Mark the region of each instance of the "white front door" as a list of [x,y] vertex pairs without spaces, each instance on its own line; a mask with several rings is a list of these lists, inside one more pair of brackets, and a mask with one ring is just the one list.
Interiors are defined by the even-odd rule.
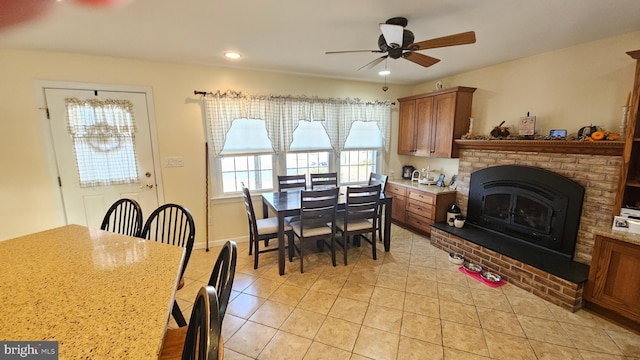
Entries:
[[[130,198],[139,202],[146,218],[158,205],[158,189],[155,172],[153,151],[147,102],[147,94],[143,92],[129,92],[75,89],[45,88],[45,101],[49,112],[51,132],[63,204],[67,223],[84,225],[95,228],[99,227],[106,211],[112,203],[121,198]],[[80,174],[76,154],[76,146],[68,128],[67,119],[67,109],[64,101],[68,98],[76,98],[80,100],[93,99],[103,101],[109,99],[131,101],[136,129],[133,140],[137,167],[137,180],[129,184],[80,186]],[[111,149],[119,147],[117,140],[110,145],[108,141],[86,147],[91,152],[96,151],[100,153],[99,158],[109,157]]]

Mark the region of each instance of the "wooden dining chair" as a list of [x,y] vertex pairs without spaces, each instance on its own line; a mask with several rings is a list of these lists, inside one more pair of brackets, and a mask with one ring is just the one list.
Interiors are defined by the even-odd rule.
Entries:
[[[189,261],[195,237],[195,224],[192,216],[188,209],[180,205],[174,204],[164,204],[155,209],[146,221],[141,234],[142,238],[177,246],[184,247],[186,250],[184,261],[180,274],[180,280],[177,289],[181,289],[184,285],[184,280],[183,276]],[[176,321],[179,326],[186,326],[186,321],[176,301],[174,303],[172,313]]]
[[143,226],[143,216],[141,208],[138,202],[132,199],[123,198],[118,200],[112,204],[105,214],[102,222],[100,228],[102,230],[113,232],[135,237],[139,237]]
[[300,174],[298,175],[278,175],[278,192],[293,190],[306,190],[306,174]]
[[[349,237],[357,235],[366,240],[372,245],[372,255],[374,260],[377,260],[376,247],[376,237],[379,208],[381,184],[370,186],[347,187],[346,196],[346,206],[342,216],[336,220],[336,228],[338,232],[342,234],[342,239],[335,242],[343,249],[344,264],[347,265],[347,258]],[[371,239],[361,236],[367,233],[371,233]]]
[[219,312],[218,296],[214,287],[209,285],[201,287],[196,297],[188,326],[184,326],[176,329],[167,329],[163,340],[163,344],[159,359],[164,360],[187,359],[210,360],[222,359],[224,350],[221,334],[221,320]]
[[[278,250],[278,247],[274,247],[260,250],[260,242],[264,241],[266,247],[268,239],[278,239],[278,231],[281,231],[278,227],[278,219],[275,217],[271,217],[259,219],[256,218],[254,209],[249,189],[243,186],[243,196],[249,227],[249,255],[254,255],[254,269],[258,269],[258,264],[259,254]],[[288,244],[292,243],[293,239],[293,235],[291,226],[285,222],[284,229],[281,229],[288,238]],[[292,255],[290,251],[289,256],[290,261],[292,261]]]
[[314,173],[310,174],[310,178],[311,190],[315,190],[336,187],[338,186],[338,177],[336,172],[329,173]]
[[[384,195],[388,178],[388,175],[379,174],[371,172],[369,178],[368,185],[381,185],[381,193]],[[383,241],[383,237],[382,233],[383,229],[382,223],[383,224],[382,218],[384,211],[384,206],[385,205],[381,204],[378,209],[378,219],[377,223],[378,237],[380,241]]]
[[229,300],[234,280],[237,258],[237,244],[233,241],[227,241],[220,251],[210,277],[208,285],[213,286],[216,290],[218,298],[220,325],[221,326],[226,312],[226,308]]
[[[303,260],[304,256],[303,252],[304,244],[307,240],[322,241],[330,246],[333,266],[336,266],[335,249],[336,215],[339,192],[339,188],[305,191],[301,191],[300,216],[300,220],[290,223],[294,234],[299,240],[299,246],[292,242],[290,243],[290,258],[292,251],[298,253],[300,260],[300,273],[304,272]],[[330,242],[326,241],[330,238]]]

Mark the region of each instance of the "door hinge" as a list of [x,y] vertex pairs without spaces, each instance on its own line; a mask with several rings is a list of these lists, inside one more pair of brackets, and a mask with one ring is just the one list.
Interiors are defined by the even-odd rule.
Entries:
[[62,186],[61,179],[58,175],[58,179],[57,177],[59,186],[60,188]]
[[49,107],[45,108],[47,120],[48,118],[50,121],[50,113],[48,108]]

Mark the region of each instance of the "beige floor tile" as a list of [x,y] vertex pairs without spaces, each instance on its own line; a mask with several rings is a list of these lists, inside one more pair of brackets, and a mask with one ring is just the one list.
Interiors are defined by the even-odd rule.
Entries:
[[406,284],[407,280],[407,276],[403,275],[387,274],[381,273],[377,279],[376,286],[381,287],[392,289],[394,290],[405,291]]
[[371,269],[361,268],[355,268],[350,274],[347,279],[350,281],[360,283],[371,285],[375,285],[377,281],[378,277],[378,272],[372,271]]
[[400,335],[439,345],[442,345],[442,339],[441,322],[439,318],[436,318],[404,312]]
[[277,332],[276,329],[266,326],[248,321],[228,340],[225,343],[225,347],[244,355],[254,358],[256,358]]
[[274,291],[268,299],[289,305],[296,306],[300,300],[304,297],[308,290],[305,288],[287,284],[283,284]]
[[353,350],[354,353],[369,357],[373,359],[386,360],[395,360],[397,356],[399,340],[399,335],[372,328],[365,326],[363,326],[360,331]]
[[436,280],[438,283],[454,285],[465,287],[468,287],[467,276],[463,274],[457,270],[445,269],[436,269]]
[[365,302],[369,302],[375,286],[370,285],[347,280],[344,285],[340,293],[340,296],[349,298]]
[[383,263],[397,263],[406,265],[409,264],[411,255],[410,251],[411,247],[411,243],[407,245],[406,243],[398,246],[394,246],[394,252],[388,254],[384,259]]
[[525,297],[508,295],[506,296],[513,310],[516,314],[550,320],[556,320],[556,318],[549,309],[545,301],[532,295],[529,295]]
[[629,360],[629,358],[624,359],[626,358],[624,356],[608,354],[601,353],[588,351],[589,350],[579,350],[579,352],[583,360]]
[[574,360],[582,360],[580,353],[576,349],[534,340],[530,340],[529,342],[533,349],[536,355],[539,360],[555,360],[559,359]]
[[332,317],[349,321],[359,324],[362,324],[365,314],[369,305],[369,302],[363,302],[347,298],[342,297],[338,297],[335,301],[328,315]]
[[286,280],[285,284],[292,285],[308,289],[315,283],[319,276],[318,274],[314,274],[307,272],[303,274],[293,274]]
[[451,348],[445,347],[443,348],[444,356],[444,360],[474,360],[491,359],[488,357],[482,356],[464,351]]
[[317,342],[314,341],[308,350],[307,354],[304,356],[303,360],[349,360],[351,357],[351,352],[340,349]]
[[247,294],[239,294],[233,301],[229,302],[226,313],[237,316],[242,318],[247,319],[266,301],[265,299],[255,296]]
[[607,334],[611,337],[616,344],[622,351],[625,356],[640,357],[640,337],[636,334],[629,331],[625,331],[605,330]]
[[438,291],[438,299],[443,300],[461,303],[463,304],[474,305],[474,302],[470,288],[466,286],[460,286],[442,283],[437,283]]
[[339,278],[329,276],[324,272],[315,282],[311,287],[310,290],[322,292],[337,295],[339,294],[346,281],[346,278]]
[[275,328],[279,328],[282,324],[289,316],[295,307],[290,305],[268,300],[257,309],[249,319],[251,321]]
[[223,340],[226,341],[231,338],[231,337],[247,320],[227,313],[224,318],[222,326],[221,333]]
[[402,310],[404,306],[405,292],[376,286],[373,291],[371,296],[370,303],[395,309]]
[[432,297],[416,294],[406,293],[404,307],[404,311],[432,317],[440,317],[440,303],[438,299]]
[[513,336],[508,334],[484,330],[485,339],[491,359],[510,360],[516,359],[529,360],[536,360],[537,358],[527,339],[521,337]]
[[424,280],[418,279],[409,275],[407,279],[406,290],[407,293],[411,293],[428,296],[434,298],[438,298],[438,285],[436,281]]
[[325,315],[329,312],[334,303],[337,296],[335,295],[314,291],[308,291],[298,304],[298,308],[309,310]]
[[259,278],[243,290],[243,294],[244,293],[256,296],[263,298],[268,298],[280,287],[281,283],[271,280],[264,278]]
[[225,348],[224,352],[224,356],[223,354],[225,360],[251,360],[255,359],[253,357],[249,357],[245,355],[241,354],[230,349]]
[[525,337],[525,335],[521,325],[517,317],[514,313],[509,313],[491,309],[478,307],[476,308],[482,329],[496,331],[520,337]]
[[498,310],[504,312],[508,312],[512,313],[513,311],[507,297],[498,290],[493,289],[491,290],[487,290],[471,289],[471,293],[473,298],[473,301],[476,306],[477,307]]
[[409,264],[412,266],[421,266],[429,268],[431,271],[435,271],[436,265],[436,257],[434,256],[428,256],[422,255],[418,253],[415,253],[411,255],[411,256]]
[[446,320],[470,326],[476,327],[480,327],[480,323],[475,306],[450,301],[440,300],[440,317],[442,320]]
[[352,351],[358,335],[360,331],[361,325],[344,320],[338,319],[331,317],[327,317],[325,321],[314,338],[315,341],[347,351]]
[[424,281],[426,282],[429,281],[436,283],[436,273],[434,269],[426,266],[422,263],[416,264],[411,264],[408,269],[408,273],[407,278],[410,279],[414,279]]
[[408,268],[409,264],[393,263],[385,263],[387,264],[383,264],[380,268],[380,274],[391,275],[401,276],[405,276],[405,278],[408,274]]
[[447,321],[442,321],[442,340],[444,346],[483,356],[489,356],[489,352],[487,347],[482,329],[475,327],[465,325]]
[[568,347],[573,347],[573,342],[567,337],[566,333],[562,327],[558,322],[549,320],[532,317],[529,316],[517,315],[517,317],[527,338],[540,341]]
[[281,326],[280,329],[284,331],[311,339],[313,339],[324,322],[326,318],[326,316],[313,311],[295,308],[290,315]]
[[586,327],[599,327],[599,323],[595,316],[585,310],[579,310],[575,312],[571,312],[552,304],[547,304],[550,311],[559,322],[564,323],[578,325]]
[[369,305],[362,324],[369,327],[374,328],[396,334],[400,334],[403,312],[399,310],[371,304]]
[[584,327],[579,325],[567,324],[561,324],[568,336],[576,347],[582,349],[590,351],[599,352],[615,355],[624,355],[620,349],[605,330],[598,328]]
[[397,359],[406,360],[423,360],[427,359],[432,360],[443,360],[443,346],[422,341],[404,336],[401,336],[398,351]]
[[311,345],[312,340],[292,334],[286,332],[278,331],[260,354],[257,359],[264,360],[295,360],[302,359]]

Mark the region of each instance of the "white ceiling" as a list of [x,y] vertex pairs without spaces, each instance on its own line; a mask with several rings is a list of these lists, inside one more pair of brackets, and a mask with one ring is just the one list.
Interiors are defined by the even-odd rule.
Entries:
[[[292,0],[263,1],[249,0],[133,0],[126,6],[115,8],[83,6],[70,0],[54,3],[49,12],[32,21],[0,29],[0,48],[37,49],[134,58],[182,63],[218,66],[377,82],[383,82],[377,72],[385,67],[385,61],[371,70],[357,70],[382,54],[358,53],[326,55],[324,51],[376,49],[380,23],[392,17],[403,16],[409,20],[407,28],[415,34],[415,42],[472,30],[476,31],[476,44],[425,50],[420,52],[442,60],[427,69],[404,59],[388,59],[387,66],[392,72],[387,81],[398,84],[415,84],[482,67],[620,34],[640,30],[640,0],[433,0],[324,0],[320,1]],[[234,49],[244,55],[241,60],[231,62],[223,57],[223,52]]]

